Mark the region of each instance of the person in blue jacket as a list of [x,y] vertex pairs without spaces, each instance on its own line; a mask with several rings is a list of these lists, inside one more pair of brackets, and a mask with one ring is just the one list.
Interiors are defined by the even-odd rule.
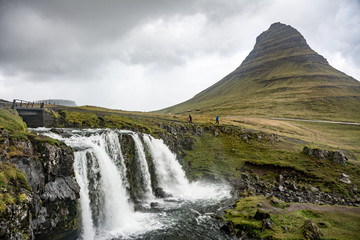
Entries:
[[217,115],[216,119],[216,123],[214,124],[219,124],[219,116]]

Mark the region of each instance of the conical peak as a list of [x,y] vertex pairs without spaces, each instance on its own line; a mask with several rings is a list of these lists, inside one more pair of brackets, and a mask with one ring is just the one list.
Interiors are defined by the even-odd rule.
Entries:
[[271,25],[270,28],[259,35],[256,40],[256,43],[253,49],[245,60],[242,65],[245,66],[249,64],[253,64],[255,62],[264,62],[271,61],[286,57],[297,56],[310,56],[319,55],[315,58],[327,65],[327,61],[310,48],[305,39],[297,30],[289,25],[283,24],[278,22]]
[[302,35],[294,28],[289,25],[283,24],[279,22],[272,24],[268,30],[262,33],[257,37],[256,41],[256,45],[260,45],[267,44],[272,41],[278,41],[276,42],[283,41],[291,42],[295,43],[300,44],[304,47],[309,47],[306,42],[306,41]]

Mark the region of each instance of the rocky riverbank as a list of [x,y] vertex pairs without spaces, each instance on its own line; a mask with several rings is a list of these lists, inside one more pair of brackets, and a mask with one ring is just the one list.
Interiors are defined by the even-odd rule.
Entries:
[[[255,238],[265,238],[272,239],[273,237],[290,238],[320,239],[324,236],[322,228],[339,228],[343,227],[338,223],[337,217],[343,217],[349,212],[350,216],[357,222],[360,218],[360,199],[358,196],[358,190],[355,186],[350,188],[353,193],[351,197],[347,197],[342,194],[334,192],[325,192],[314,186],[309,182],[304,182],[304,177],[293,172],[278,174],[275,183],[260,179],[259,175],[247,172],[242,173],[242,179],[236,182],[233,193],[238,199],[224,211],[224,209],[216,213],[213,217],[219,220],[220,229],[235,237],[242,239]],[[356,227],[352,229],[353,224],[349,224],[348,235],[351,230],[351,234],[357,234]],[[281,214],[288,215],[283,222],[279,220]],[[329,236],[335,236],[328,232]],[[333,221],[330,225],[329,221]],[[293,218],[297,219],[295,222]]]

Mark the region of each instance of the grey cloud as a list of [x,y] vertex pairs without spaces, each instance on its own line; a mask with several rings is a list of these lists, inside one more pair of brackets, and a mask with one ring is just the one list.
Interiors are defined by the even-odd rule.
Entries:
[[[0,0],[0,85],[6,85],[10,89],[16,83],[22,84],[42,81],[43,85],[52,90],[49,94],[56,93],[56,89],[79,88],[85,87],[88,91],[79,96],[78,102],[100,101],[91,93],[113,91],[113,98],[134,101],[134,105],[142,105],[145,100],[150,107],[151,102],[142,98],[143,93],[149,91],[143,86],[153,86],[160,90],[163,86],[169,86],[170,90],[165,92],[163,98],[171,98],[175,95],[174,91],[180,89],[177,84],[185,82],[204,81],[201,87],[210,85],[221,78],[212,79],[214,73],[206,75],[206,59],[210,59],[213,70],[225,75],[236,67],[227,68],[221,64],[231,58],[235,67],[241,64],[241,60],[233,56],[243,56],[251,50],[255,43],[256,37],[273,23],[279,21],[291,25],[300,31],[313,49],[326,57],[325,53],[331,57],[339,53],[338,59],[346,59],[347,69],[355,78],[360,79],[360,14],[360,2],[356,0],[333,1],[323,0],[312,1],[308,0],[234,0],[230,1],[218,0],[91,0],[63,0],[59,1],[39,0]],[[180,90],[185,92],[176,94],[187,96],[194,95],[203,89],[191,90]],[[14,80],[13,84],[6,83],[6,78]],[[137,86],[131,90],[133,82],[129,81],[135,81]],[[6,94],[4,88],[0,89],[0,93]],[[75,95],[81,89],[73,89]],[[139,70],[144,72],[134,77]],[[59,99],[64,92],[59,90]],[[186,100],[179,97],[176,101]],[[122,91],[121,98],[117,91]],[[170,96],[164,96],[168,92]]]
[[202,39],[195,39],[186,46],[181,46],[182,39],[178,39],[178,43],[171,42],[167,45],[157,46],[155,41],[151,45],[144,39],[134,43],[122,42],[135,27],[160,18],[167,21],[175,15],[182,17],[199,13],[206,15],[209,27],[212,31],[228,18],[240,12],[248,12],[255,9],[262,1],[233,1],[225,4],[220,0],[204,1],[169,1],[165,0],[149,1],[119,1],[115,0],[101,1],[73,1],[69,0],[55,1],[38,0],[32,1],[1,1],[0,32],[0,68],[4,74],[15,74],[19,71],[26,73],[30,80],[35,81],[59,79],[87,80],[96,79],[100,67],[112,58],[132,64],[155,64],[166,67],[183,64],[185,59],[197,54],[228,51],[232,45],[220,46],[213,41],[214,33],[203,33],[209,37],[204,43]]

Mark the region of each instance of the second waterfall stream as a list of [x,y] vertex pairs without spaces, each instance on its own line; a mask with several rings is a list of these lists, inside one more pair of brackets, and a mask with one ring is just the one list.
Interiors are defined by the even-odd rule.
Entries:
[[212,239],[227,237],[208,225],[211,221],[207,210],[221,201],[230,197],[230,188],[225,182],[213,183],[202,181],[189,182],[181,165],[175,156],[161,139],[154,139],[151,135],[138,133],[126,130],[92,129],[62,129],[62,134],[52,133],[50,129],[38,128],[35,132],[63,141],[74,149],[75,160],[74,165],[76,179],[81,188],[79,203],[81,210],[81,230],[80,239],[165,239],[170,238],[174,239],[197,238],[195,234]]

